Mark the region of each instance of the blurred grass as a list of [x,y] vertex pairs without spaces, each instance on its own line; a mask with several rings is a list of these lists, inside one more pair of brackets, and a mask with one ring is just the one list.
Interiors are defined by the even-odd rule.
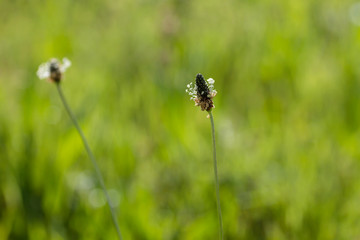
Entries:
[[210,121],[188,99],[184,89],[198,72],[215,79],[217,92],[214,115],[217,132],[220,186],[226,239],[358,239],[360,235],[359,120],[360,95],[359,66],[360,30],[349,20],[349,10],[355,1],[310,1],[261,0],[255,1],[144,1],[93,1],[12,1],[0,0],[0,153],[0,239],[115,239],[115,233],[108,210],[97,193],[98,186],[81,142],[57,95],[55,86],[38,80],[35,73],[39,64],[52,57],[69,57],[73,64],[66,74],[63,89],[94,151],[109,189],[115,189],[119,195],[118,216],[125,239],[217,239],[217,219],[212,167]]

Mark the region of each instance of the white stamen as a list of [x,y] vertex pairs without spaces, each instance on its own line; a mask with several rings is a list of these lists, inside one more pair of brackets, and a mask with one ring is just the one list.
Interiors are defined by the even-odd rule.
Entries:
[[45,62],[47,63],[42,63],[39,67],[37,71],[37,76],[41,79],[45,79],[49,77],[50,77],[50,66],[49,62]]
[[71,65],[71,61],[67,58],[63,58],[63,63],[60,68],[61,73],[62,72],[65,72],[67,68],[69,68]]
[[212,78],[210,78],[206,81],[210,84],[214,84],[215,82],[216,81]]

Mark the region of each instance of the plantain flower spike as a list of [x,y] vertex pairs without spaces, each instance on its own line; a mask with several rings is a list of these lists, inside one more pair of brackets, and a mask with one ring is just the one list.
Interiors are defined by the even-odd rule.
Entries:
[[201,110],[204,111],[204,110],[208,111],[208,112],[212,110],[215,106],[212,99],[216,96],[217,92],[214,88],[214,84],[215,80],[211,78],[207,79],[206,81],[202,74],[198,73],[196,77],[195,84],[194,86],[192,82],[187,85],[186,93],[187,92],[191,97],[189,98],[195,102],[195,106],[200,106]]
[[71,62],[68,58],[63,58],[63,62],[61,63],[58,59],[54,58],[52,58],[47,62],[40,65],[37,72],[37,76],[41,79],[46,79],[51,82],[60,83],[63,77],[63,74],[66,70],[68,68],[71,66]]

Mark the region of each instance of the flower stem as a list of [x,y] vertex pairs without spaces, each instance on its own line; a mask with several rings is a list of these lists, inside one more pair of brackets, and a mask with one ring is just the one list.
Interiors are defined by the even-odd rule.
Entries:
[[80,135],[86,150],[92,163],[96,173],[96,175],[103,191],[106,197],[107,202],[112,216],[112,220],[116,228],[117,234],[119,239],[122,240],[122,237],[118,223],[115,212],[115,210],[112,204],[108,193],[106,189],[102,175],[94,156],[82,131],[66,100],[61,88],[60,83],[56,83],[56,85],[59,95],[66,110],[79,134]]
[[214,121],[213,116],[211,111],[212,110],[208,111],[210,117],[212,130],[212,134],[213,150],[213,159],[214,169],[215,181],[216,193],[217,207],[219,222],[219,239],[223,240],[223,228],[222,217],[220,201],[219,186],[218,176],[217,167],[216,151],[215,132]]

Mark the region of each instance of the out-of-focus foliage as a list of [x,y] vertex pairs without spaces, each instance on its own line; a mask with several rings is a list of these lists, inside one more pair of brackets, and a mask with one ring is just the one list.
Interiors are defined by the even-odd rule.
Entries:
[[35,73],[39,64],[53,57],[69,57],[73,64],[66,73],[63,89],[94,151],[117,208],[117,212],[124,239],[217,239],[218,229],[212,163],[210,122],[205,113],[194,107],[185,92],[186,85],[200,72],[207,78],[214,78],[217,91],[214,114],[216,127],[221,198],[226,239],[285,239],[360,239],[360,51],[359,6],[348,0],[257,0],[251,1],[181,0],[166,1],[132,0],[78,1],[0,0],[0,239],[116,239],[116,233],[89,160],[79,137],[60,101],[54,85],[37,79]]

